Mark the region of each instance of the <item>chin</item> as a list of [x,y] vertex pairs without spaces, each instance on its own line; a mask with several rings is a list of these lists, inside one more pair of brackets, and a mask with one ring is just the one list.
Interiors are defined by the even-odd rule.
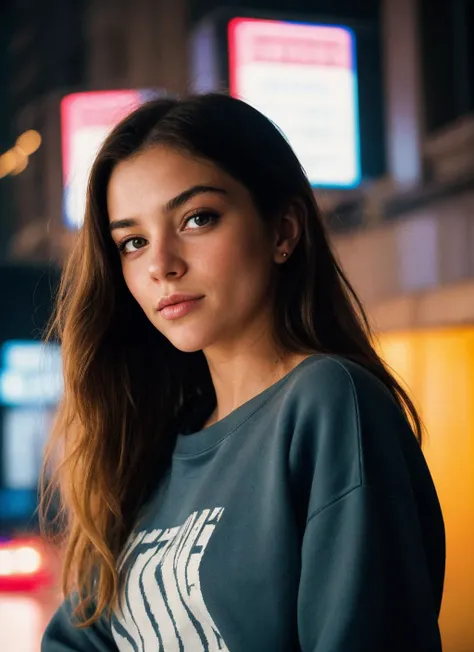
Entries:
[[184,353],[192,353],[203,350],[203,346],[189,342],[177,342],[173,340],[170,340],[171,343],[175,348]]
[[163,333],[174,347],[180,351],[186,353],[191,353],[203,350],[213,344],[216,340],[209,334],[198,334],[194,328],[191,332],[186,333],[183,328],[183,333],[174,333],[170,335],[169,333]]

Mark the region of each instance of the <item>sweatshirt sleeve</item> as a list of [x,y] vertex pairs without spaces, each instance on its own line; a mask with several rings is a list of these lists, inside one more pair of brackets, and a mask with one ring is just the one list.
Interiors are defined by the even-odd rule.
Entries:
[[71,599],[66,599],[56,612],[46,628],[42,639],[41,652],[112,652],[118,649],[113,638],[110,628],[103,617],[88,627],[79,629],[73,622]]
[[356,365],[327,359],[309,371],[297,393],[298,401],[290,462],[302,527],[301,571],[298,598],[298,634],[302,652],[441,652],[438,622],[444,574],[445,546],[443,521],[436,492],[422,452],[406,419],[388,391],[373,375]]
[[298,602],[298,629],[302,652],[442,652],[437,620],[437,610],[433,602],[424,561],[416,541],[416,528],[411,530],[409,509],[405,519],[403,500],[383,496],[368,486],[358,486],[336,500],[311,518],[307,525],[302,548],[302,570]]

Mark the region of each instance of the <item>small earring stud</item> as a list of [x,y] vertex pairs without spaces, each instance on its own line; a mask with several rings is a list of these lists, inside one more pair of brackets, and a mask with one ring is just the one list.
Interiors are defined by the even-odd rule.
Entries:
[[286,258],[288,255],[288,253],[286,252],[282,252],[282,256]]

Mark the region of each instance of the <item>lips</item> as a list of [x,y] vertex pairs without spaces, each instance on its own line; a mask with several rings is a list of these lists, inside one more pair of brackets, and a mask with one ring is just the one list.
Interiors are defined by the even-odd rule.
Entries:
[[175,305],[189,301],[194,301],[203,298],[203,295],[174,294],[163,298],[159,301],[157,309],[160,311],[169,306]]

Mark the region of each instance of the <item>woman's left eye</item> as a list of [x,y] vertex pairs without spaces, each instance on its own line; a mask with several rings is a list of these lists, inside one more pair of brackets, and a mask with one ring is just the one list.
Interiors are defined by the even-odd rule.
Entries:
[[[201,211],[203,212],[196,213],[186,218],[185,222],[185,226],[191,230],[194,230],[208,226],[213,223],[214,223],[219,219],[219,215],[216,213],[208,211]],[[194,227],[189,225],[194,222]]]

